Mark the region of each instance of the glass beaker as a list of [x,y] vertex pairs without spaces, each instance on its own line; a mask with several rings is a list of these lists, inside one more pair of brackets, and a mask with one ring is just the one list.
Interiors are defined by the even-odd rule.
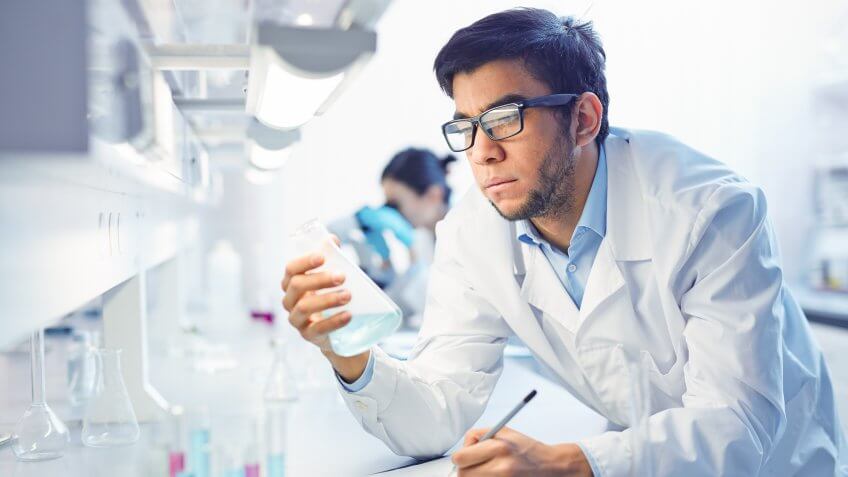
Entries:
[[95,351],[97,368],[95,392],[87,405],[82,430],[82,442],[86,445],[92,447],[107,447],[127,445],[135,443],[139,439],[140,431],[136,416],[122,377],[120,361],[121,349],[102,348]]
[[305,255],[309,253],[320,253],[324,258],[324,264],[314,271],[319,272],[327,271],[343,273],[346,278],[341,286],[319,292],[328,293],[343,288],[350,292],[352,300],[346,305],[325,310],[323,316],[327,318],[343,310],[349,311],[352,316],[350,322],[345,326],[328,334],[334,353],[343,356],[353,356],[366,350],[383,338],[393,333],[401,325],[402,313],[399,307],[350,259],[343,254],[323,224],[313,219],[300,226],[291,236],[298,255]]
[[13,444],[13,452],[18,459],[24,461],[32,461],[53,459],[61,457],[69,442],[69,432],[66,426],[53,412],[45,401],[44,358],[44,333],[42,328],[31,334],[31,373],[32,401],[29,407],[18,422],[15,431],[16,439]]

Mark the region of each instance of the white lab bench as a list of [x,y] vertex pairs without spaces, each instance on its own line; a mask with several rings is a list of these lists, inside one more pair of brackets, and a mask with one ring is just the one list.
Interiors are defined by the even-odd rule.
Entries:
[[825,290],[817,290],[803,285],[799,285],[792,288],[792,292],[796,297],[804,311],[809,321],[810,321],[843,328],[848,328],[848,293]]
[[[271,336],[270,329],[262,323],[252,323],[232,335],[229,352],[217,352],[204,361],[207,366],[225,368],[237,361],[238,367],[212,373],[193,369],[188,359],[169,358],[154,346],[151,350],[151,381],[169,402],[185,406],[189,410],[207,407],[212,417],[212,446],[221,444],[223,435],[238,439],[240,429],[246,426],[247,416],[261,411],[264,381],[271,362],[271,349],[266,344]],[[414,460],[393,454],[384,444],[364,431],[351,415],[338,394],[328,367],[312,369],[323,380],[302,394],[292,409],[289,422],[286,476],[360,476],[384,472],[413,464]],[[57,460],[33,463],[17,462],[9,446],[0,447],[0,475],[20,477],[28,476],[49,477],[150,476],[152,459],[164,458],[153,453],[154,425],[143,423],[141,440],[128,448],[94,449],[81,446],[79,414],[68,407],[65,388],[63,339],[51,337],[48,341],[47,368],[48,402],[71,429],[72,444],[65,456]],[[493,425],[532,388],[538,390],[538,396],[512,422],[510,426],[548,443],[568,441],[602,432],[607,421],[572,397],[562,388],[532,371],[532,358],[511,358],[507,357],[503,374],[486,411],[477,424],[481,426]],[[0,361],[0,375],[8,376],[0,404],[0,432],[9,432],[29,401],[28,354],[16,355],[5,355]],[[309,346],[296,343],[298,356],[306,356],[320,367],[323,357],[311,355]],[[404,475],[421,471],[421,467],[412,466],[395,471],[390,475]]]

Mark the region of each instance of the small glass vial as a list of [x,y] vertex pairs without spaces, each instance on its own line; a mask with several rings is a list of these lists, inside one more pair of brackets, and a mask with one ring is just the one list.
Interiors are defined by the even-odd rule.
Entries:
[[341,286],[319,292],[326,293],[342,289],[350,290],[351,298],[349,303],[341,307],[332,308],[324,311],[323,316],[327,318],[346,309],[352,314],[351,321],[345,326],[328,334],[334,353],[343,356],[352,356],[363,352],[396,330],[402,321],[402,311],[354,262],[343,254],[323,224],[316,220],[311,220],[298,228],[292,236],[297,255],[302,256],[311,253],[320,253],[324,258],[324,264],[314,272],[336,272],[344,274],[346,280]]

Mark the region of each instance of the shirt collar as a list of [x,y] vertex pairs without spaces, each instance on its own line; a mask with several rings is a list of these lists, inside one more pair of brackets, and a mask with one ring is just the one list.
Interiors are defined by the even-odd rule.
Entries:
[[[607,188],[607,170],[605,148],[601,145],[595,174],[586,203],[574,232],[576,235],[581,228],[592,230],[602,238],[605,236],[606,228]],[[528,220],[521,220],[516,222],[516,231],[517,239],[524,243],[531,245],[538,245],[546,242],[541,236],[534,225]]]

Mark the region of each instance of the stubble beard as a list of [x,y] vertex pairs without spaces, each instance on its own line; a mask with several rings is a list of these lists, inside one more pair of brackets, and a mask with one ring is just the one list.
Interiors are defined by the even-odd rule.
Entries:
[[561,217],[571,212],[574,206],[574,177],[576,153],[572,140],[566,136],[564,142],[559,142],[547,151],[540,167],[537,183],[531,190],[526,199],[515,212],[508,214],[501,210],[491,200],[489,201],[498,213],[505,219],[510,221],[527,220],[533,218],[550,218]]

